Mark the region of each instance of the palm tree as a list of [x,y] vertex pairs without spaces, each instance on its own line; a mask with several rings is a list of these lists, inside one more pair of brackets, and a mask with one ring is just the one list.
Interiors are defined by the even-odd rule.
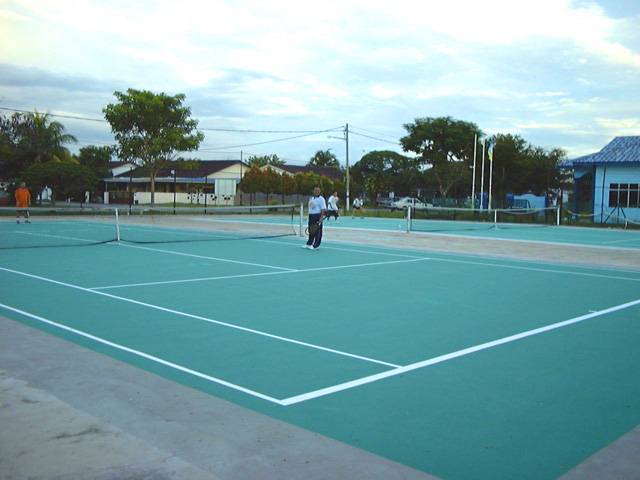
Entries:
[[65,133],[65,127],[60,123],[56,121],[51,121],[49,113],[41,114],[36,111],[28,115],[28,120],[31,125],[29,134],[25,140],[29,144],[28,148],[35,164],[50,161],[63,162],[70,158],[68,150],[64,146],[64,144],[77,142],[77,140],[73,135]]

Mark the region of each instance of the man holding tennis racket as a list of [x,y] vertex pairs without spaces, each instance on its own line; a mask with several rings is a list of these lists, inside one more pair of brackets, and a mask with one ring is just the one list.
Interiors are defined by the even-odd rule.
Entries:
[[307,249],[316,250],[319,248],[322,238],[322,223],[324,219],[327,207],[324,197],[322,196],[320,187],[316,186],[313,191],[313,196],[309,199],[308,206],[308,242],[302,247]]

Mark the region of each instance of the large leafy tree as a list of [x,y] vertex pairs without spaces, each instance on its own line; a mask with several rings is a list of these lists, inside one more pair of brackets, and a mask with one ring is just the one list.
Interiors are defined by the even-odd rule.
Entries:
[[421,177],[419,166],[419,160],[408,157],[393,151],[369,151],[351,169],[352,177],[357,184],[363,185],[369,196],[373,198],[384,192],[391,191],[401,195],[409,195],[417,186]]
[[109,166],[113,153],[113,147],[105,146],[92,146],[94,145],[80,148],[78,155],[78,159],[79,163],[92,169],[98,178],[103,178],[109,175]]
[[184,94],[172,96],[162,93],[157,94],[146,90],[129,89],[124,93],[116,91],[114,95],[118,102],[106,106],[103,110],[106,118],[119,145],[117,150],[120,157],[125,160],[133,161],[146,169],[151,179],[151,204],[155,202],[155,180],[158,170],[165,166],[180,152],[196,150],[204,138],[203,134],[197,131],[197,120],[191,118],[190,108],[183,106]]
[[98,179],[93,170],[89,167],[75,163],[47,162],[32,164],[28,169],[24,171],[21,177],[34,191],[41,191],[46,185],[52,188],[52,201],[56,199],[73,198],[84,199],[84,192],[92,190]]
[[503,198],[508,193],[520,194],[530,192],[540,195],[562,187],[566,181],[566,173],[559,168],[559,163],[567,157],[563,149],[545,149],[541,147],[531,145],[518,135],[499,134],[492,137],[491,142],[494,146],[493,155],[493,188],[496,198]]
[[470,179],[474,145],[474,135],[480,138],[483,134],[476,124],[447,117],[428,118],[417,118],[413,123],[405,124],[404,127],[408,133],[400,139],[404,151],[415,153],[419,158],[424,168],[430,168],[430,173],[436,180],[441,195],[446,198],[450,191],[456,184],[467,183]]
[[329,167],[339,169],[340,165],[336,155],[332,153],[330,149],[325,150],[319,150],[312,156],[306,166]]
[[68,149],[64,145],[76,141],[74,136],[66,133],[63,125],[56,121],[52,121],[50,115],[35,112],[27,114],[15,113],[8,117],[0,116],[0,164],[4,176],[8,178],[17,178],[31,165],[50,161],[65,162],[73,161]]
[[28,165],[29,158],[24,147],[27,131],[30,129],[31,123],[28,117],[20,113],[14,113],[10,116],[0,115],[0,169],[3,173],[3,177],[10,179],[16,178]]

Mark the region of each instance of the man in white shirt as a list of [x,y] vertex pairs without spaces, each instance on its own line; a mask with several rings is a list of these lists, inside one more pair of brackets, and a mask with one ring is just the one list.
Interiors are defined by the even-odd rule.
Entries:
[[362,219],[363,217],[363,206],[364,202],[363,201],[360,197],[356,197],[353,202],[353,208],[352,217],[353,219],[357,213]]
[[308,225],[309,237],[307,243],[302,247],[309,249],[316,250],[319,248],[322,238],[322,223],[327,207],[325,199],[320,193],[321,191],[319,186],[314,187],[313,196],[309,199],[308,206]]
[[328,220],[333,216],[337,222],[339,216],[338,201],[339,199],[337,190],[336,192],[335,190],[328,200],[328,208],[326,218]]

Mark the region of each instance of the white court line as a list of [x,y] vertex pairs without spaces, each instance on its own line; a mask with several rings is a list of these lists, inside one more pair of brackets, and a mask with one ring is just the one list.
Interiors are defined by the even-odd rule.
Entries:
[[53,326],[111,347],[146,359],[183,372],[224,386],[267,401],[281,405],[281,401],[272,397],[226,381],[174,363],[167,361],[155,356],[112,342],[77,329],[72,328],[28,312],[0,303],[0,307],[33,319]]
[[12,232],[25,235],[38,236],[56,238],[70,240],[80,241],[90,243],[95,243],[97,244],[101,242],[101,240],[94,240],[75,237],[67,236],[63,236],[50,234],[40,233],[29,232],[17,231]]
[[294,273],[297,271],[278,271],[274,272],[264,272],[260,273],[244,274],[221,276],[205,277],[188,279],[150,282],[125,284],[96,287],[87,287],[88,290],[101,290],[121,288],[131,287],[160,285],[173,284],[197,282],[237,278],[285,274]]
[[[216,257],[206,256],[168,250],[145,247],[123,243],[113,243],[111,244],[129,248],[139,249],[168,254],[206,259],[229,263],[240,264],[287,271],[297,271],[295,269],[249,262],[227,259]],[[74,237],[28,232],[19,232],[28,235],[49,237],[82,241],[90,243],[99,243],[99,241]]]
[[223,258],[199,255],[154,248],[138,246],[139,245],[132,245],[125,243],[118,243],[119,246],[123,247],[132,248],[175,255],[214,260],[222,262],[255,266],[293,272],[297,270],[296,269],[262,264],[228,259]]
[[533,271],[554,273],[592,277],[640,282],[640,278],[636,278],[592,273],[565,270],[561,270],[513,265],[493,263],[480,262],[433,257],[432,261],[438,261],[456,263],[485,266],[502,268],[517,269],[529,271]]
[[640,304],[640,299],[605,309],[542,327],[530,330],[489,342],[463,349],[454,352],[383,372],[340,384],[280,400],[283,406],[287,406],[328,395],[405,373],[488,349],[501,345],[584,321],[593,318],[635,306]]
[[334,266],[310,268],[287,271],[270,272],[234,275],[206,277],[187,279],[152,282],[137,283],[96,287],[88,287],[89,290],[101,290],[130,287],[162,285],[167,284],[187,283],[205,281],[210,281],[226,279],[250,277],[269,275],[287,274],[331,270],[354,268],[383,265],[402,263],[406,263],[429,260],[428,257],[414,259],[380,262]]
[[[388,253],[382,252],[361,250],[346,248],[322,246],[323,249],[327,249],[340,250],[350,252],[367,253],[385,255],[405,257],[418,260],[427,259],[447,262],[468,264],[485,266],[543,272],[592,277],[614,279],[632,281],[640,281],[640,279],[635,278],[573,271],[521,266],[493,263],[477,262],[466,260],[459,260],[434,257],[422,257],[409,255]],[[234,263],[244,263],[242,262],[212,257],[205,257],[173,251],[153,249],[120,243],[115,245],[152,250],[179,255],[223,261]],[[299,270],[281,267],[269,266],[259,264],[245,263],[250,265],[278,269],[289,272],[294,272]],[[255,239],[251,239],[265,243],[273,243],[294,246],[299,244],[288,242],[283,242]],[[96,242],[93,240],[70,237],[54,236],[60,238],[64,238],[89,242]],[[26,234],[52,236],[54,235],[30,233],[24,232]]]
[[157,310],[206,322],[219,325],[238,330],[310,348],[369,362],[394,367],[398,367],[398,365],[367,357],[354,354],[288,338],[249,328],[221,321],[168,308],[106,293],[40,276],[3,267],[0,267],[0,270],[51,283],[82,291],[91,293]]
[[[420,258],[426,258],[416,255],[412,255],[397,253],[386,252],[365,250],[350,248],[345,248],[329,246],[322,244],[321,248],[324,250],[333,250],[359,253],[374,254],[378,255],[399,257],[419,259]],[[249,239],[250,241],[254,241],[262,243],[281,244],[281,245],[296,246],[301,244],[299,243],[289,242],[259,239]]]
[[619,240],[603,242],[605,244],[623,243],[632,242],[640,242],[640,238],[635,238],[637,239],[631,239]]

